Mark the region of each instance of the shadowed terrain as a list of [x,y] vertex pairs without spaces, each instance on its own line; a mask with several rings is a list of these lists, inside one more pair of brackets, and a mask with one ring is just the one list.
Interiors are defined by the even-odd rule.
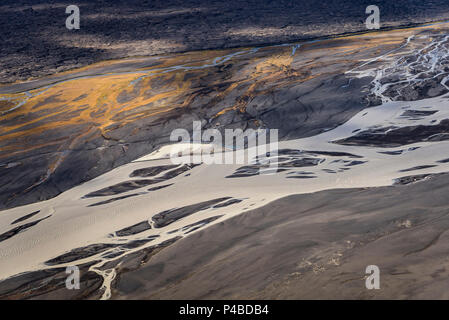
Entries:
[[[311,299],[446,298],[448,264],[446,239],[449,178],[449,22],[285,43],[280,42],[359,30],[364,21],[365,1],[310,1],[216,2],[188,1],[182,3],[170,0],[108,5],[106,1],[80,2],[83,29],[69,34],[58,31],[63,3],[7,2],[1,6],[0,23],[9,15],[17,36],[44,25],[44,18],[54,12],[47,29],[29,41],[18,39],[11,43],[11,29],[7,29],[0,63],[10,63],[2,74],[12,81],[0,86],[0,264],[0,299],[211,299],[248,299],[307,298]],[[268,150],[261,146],[243,162],[211,162],[204,158],[216,143],[213,156],[234,158],[241,151],[231,143],[204,140],[191,146],[187,143],[175,144],[169,138],[174,129],[192,130],[192,123],[200,123],[201,130],[216,129],[223,135],[225,129],[278,129],[279,140]],[[447,8],[439,1],[378,1],[384,26],[418,23],[443,18]],[[365,288],[365,267],[374,264],[381,268],[381,290],[369,291]],[[67,290],[65,267],[80,267],[82,290]],[[187,151],[177,164],[170,153]],[[13,82],[31,76],[36,78],[22,82]],[[159,23],[147,25],[148,18]],[[210,48],[214,50],[179,51]]]
[[[0,82],[5,83],[48,75],[107,59],[206,49],[227,48],[285,42],[357,31],[365,31],[366,7],[370,5],[380,6],[382,27],[389,27],[449,19],[449,3],[444,0],[333,0],[322,1],[310,0],[251,0],[247,1],[233,0],[225,1],[209,0],[131,0],[127,1],[109,0],[79,1],[37,0],[3,0],[0,7]],[[81,15],[81,30],[67,30],[65,26],[65,7],[73,4],[79,5]]]
[[[347,63],[354,65],[363,57],[370,57],[379,50],[387,52],[405,40],[399,33],[383,44],[375,37],[368,37],[365,46],[360,48],[352,38],[306,44],[293,54],[291,46],[279,46],[256,49],[240,49],[171,55],[162,59],[146,58],[101,63],[89,68],[31,82],[0,87],[0,99],[12,105],[5,106],[0,124],[0,175],[5,182],[0,188],[0,209],[50,198],[80,183],[91,179],[111,169],[149,153],[159,146],[168,143],[171,131],[179,127],[192,131],[192,121],[200,120],[204,129],[215,128],[221,130],[232,128],[280,128],[279,138],[288,139],[313,135],[343,123],[359,110],[377,102],[366,97],[361,88],[368,83],[370,78],[349,80],[342,73]],[[331,57],[322,54],[324,46],[333,53]]]
[[[448,299],[449,263],[447,258],[449,221],[448,214],[449,202],[446,195],[449,191],[448,176],[442,175],[421,183],[400,187],[325,191],[313,194],[291,196],[273,202],[263,208],[251,211],[192,235],[159,252],[147,263],[137,270],[123,273],[115,283],[114,298],[163,299],[423,299]],[[381,290],[365,290],[365,268],[369,265],[378,265],[381,273]]]

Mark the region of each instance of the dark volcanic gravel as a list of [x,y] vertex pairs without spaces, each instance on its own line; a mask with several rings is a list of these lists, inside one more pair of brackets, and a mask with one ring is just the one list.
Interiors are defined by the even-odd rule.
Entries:
[[[50,74],[86,65],[100,60],[130,56],[214,48],[220,48],[285,42],[326,35],[367,30],[364,23],[367,17],[365,10],[368,5],[379,5],[381,13],[381,27],[387,27],[420,23],[445,19],[449,19],[449,2],[445,0],[330,0],[323,1],[309,0],[294,1],[290,0],[250,0],[246,1],[234,0],[223,1],[209,0],[154,0],[104,1],[4,0],[0,5],[0,83],[7,83]],[[72,4],[78,5],[81,13],[81,26],[79,30],[68,30],[65,26],[66,15],[65,7]]]

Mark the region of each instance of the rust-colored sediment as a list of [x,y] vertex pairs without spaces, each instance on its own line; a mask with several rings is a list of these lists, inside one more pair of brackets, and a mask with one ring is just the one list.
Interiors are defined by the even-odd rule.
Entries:
[[[173,66],[199,66],[210,63],[216,57],[247,49],[218,50],[194,52],[160,57],[156,66],[146,69],[139,69],[134,73],[110,74],[70,80],[53,85],[49,88],[31,90],[28,97],[23,93],[0,95],[0,110],[3,114],[0,120],[0,159],[14,155],[23,154],[48,145],[58,145],[60,150],[84,143],[88,139],[100,136],[107,137],[111,127],[121,127],[141,119],[150,118],[177,108],[187,108],[198,93],[198,83],[203,88],[216,85],[201,80],[220,68],[231,67],[235,61],[245,59],[247,67],[240,70],[233,70],[230,75],[223,72],[229,79],[214,78],[216,82],[225,83],[225,89],[215,93],[214,101],[219,101],[243,87],[244,91],[239,93],[234,105],[225,107],[215,115],[219,116],[231,110],[244,111],[248,102],[256,96],[266,94],[274,88],[289,84],[307,81],[327,72],[343,73],[338,67],[329,72],[326,67],[333,66],[337,63],[355,65],[363,61],[353,57],[365,54],[365,60],[397,47],[409,36],[430,28],[437,30],[447,28],[447,23],[438,25],[344,37],[303,44],[293,57],[291,46],[262,48],[258,53],[237,56],[220,66],[194,70],[176,70],[164,73],[157,70]],[[114,60],[97,63],[90,66],[63,73],[69,74],[96,68],[138,61],[146,58],[134,58],[125,60]],[[60,131],[69,126],[80,130],[69,130],[70,134],[55,137],[47,136],[44,142],[37,138],[53,130]],[[148,74],[139,81],[135,81],[146,72],[154,70],[154,74]],[[6,112],[25,100],[25,104],[10,112]],[[268,89],[264,89],[267,82],[273,85]],[[57,164],[52,164],[48,170],[52,171]],[[85,134],[87,125],[89,134]],[[327,54],[323,56],[323,49]]]

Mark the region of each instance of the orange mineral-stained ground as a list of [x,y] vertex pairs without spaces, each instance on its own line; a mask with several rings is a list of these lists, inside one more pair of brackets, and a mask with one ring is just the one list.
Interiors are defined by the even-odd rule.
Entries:
[[[345,81],[345,71],[371,60],[371,67],[377,63],[371,59],[384,55],[387,57],[411,48],[400,49],[411,37],[419,37],[427,32],[439,33],[445,30],[446,24],[367,34],[276,46],[193,52],[163,56],[141,57],[101,62],[87,67],[24,83],[0,86],[0,174],[5,182],[0,191],[3,207],[49,198],[68,188],[152,151],[159,146],[167,143],[171,130],[180,127],[190,129],[193,120],[202,120],[205,126],[221,129],[227,127],[280,127],[282,136],[300,136],[309,134],[308,123],[317,111],[299,98],[317,89],[323,81]],[[291,112],[296,124],[280,123],[277,119],[284,116],[264,116],[268,112]],[[329,126],[337,125],[348,117],[339,118],[337,109],[334,123],[330,121]],[[422,37],[416,44],[432,41],[431,37]],[[357,101],[350,104],[363,106],[370,102]],[[283,111],[285,104],[290,108]],[[297,104],[296,110],[291,104]]]

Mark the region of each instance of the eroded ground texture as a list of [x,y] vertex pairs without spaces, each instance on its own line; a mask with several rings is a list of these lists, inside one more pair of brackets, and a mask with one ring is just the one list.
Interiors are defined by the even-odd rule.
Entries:
[[[449,190],[448,175],[443,175],[422,183],[399,187],[323,191],[310,195],[295,195],[275,201],[260,209],[246,213],[197,233],[159,253],[141,268],[125,273],[117,281],[116,298],[177,299],[449,299],[447,289],[448,281],[449,261],[447,256],[449,219],[447,194]],[[381,290],[365,290],[365,267],[374,264],[381,269]]]
[[386,52],[405,41],[400,34],[384,44],[375,37],[368,37],[362,48],[351,38],[307,44],[296,50],[296,45],[200,52],[100,63],[90,68],[29,82],[0,87],[0,99],[2,114],[0,132],[0,174],[4,183],[0,188],[0,207],[5,208],[51,198],[61,192],[148,153],[169,142],[170,133],[177,128],[192,129],[192,121],[197,120],[203,122],[203,128],[280,128],[280,138],[296,138],[313,135],[343,123],[358,111],[378,101],[362,91],[361,87],[369,83],[369,78],[354,79],[348,84],[349,78],[343,74],[347,68],[356,66],[359,60],[374,57],[377,52]]
[[[438,24],[290,44],[179,53],[108,61],[52,76],[0,86],[0,201],[0,298],[6,299],[249,298],[447,298],[447,198],[449,163],[449,23]],[[202,128],[279,129],[278,149],[260,152],[244,164],[173,163],[169,158],[169,134],[176,128],[192,129],[192,121],[199,121]],[[381,267],[381,290],[366,291],[364,277],[367,264]],[[68,266],[79,266],[81,273],[81,290],[66,290],[65,281]],[[235,149],[222,149],[216,155],[234,155]],[[191,151],[197,155],[207,143]]]
[[[382,27],[389,27],[449,19],[449,3],[445,0],[329,0],[325,1],[307,0],[249,0],[245,1],[235,0],[220,1],[216,0],[78,0],[74,2],[65,0],[3,0],[0,5],[0,84],[48,75],[108,59],[205,49],[214,49],[278,43],[349,32],[366,31],[365,22],[366,17],[365,10],[368,5],[378,5],[381,9]],[[65,26],[65,7],[78,4],[81,14],[80,30],[68,30]]]

